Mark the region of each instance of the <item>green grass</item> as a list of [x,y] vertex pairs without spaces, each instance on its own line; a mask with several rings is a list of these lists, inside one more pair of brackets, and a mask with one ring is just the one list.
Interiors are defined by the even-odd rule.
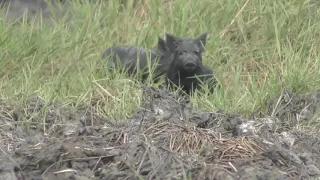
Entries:
[[[37,21],[27,23],[24,19],[19,26],[8,20],[1,18],[0,23],[0,97],[20,102],[31,95],[37,93],[46,100],[55,101],[76,107],[82,104],[95,104],[102,114],[109,118],[122,119],[132,114],[140,103],[140,90],[134,80],[120,74],[113,78],[104,70],[104,62],[100,58],[104,50],[112,45],[129,44],[151,48],[157,45],[157,36],[164,37],[166,31],[177,36],[196,37],[205,32],[209,33],[204,59],[204,63],[213,68],[222,87],[212,95],[205,93],[201,96],[195,95],[192,99],[194,105],[202,109],[210,110],[223,109],[245,115],[257,110],[264,108],[264,104],[267,99],[281,92],[284,87],[292,88],[295,92],[300,93],[310,92],[320,87],[320,7],[303,0],[251,0],[236,17],[246,1],[232,0],[220,0],[216,1],[208,0],[199,1],[187,0],[159,0],[155,1],[143,0],[140,4],[127,0],[125,8],[118,0],[114,0],[107,4],[74,4],[69,8],[72,18],[55,19],[54,23],[48,22],[43,18]],[[220,36],[225,29],[225,34]]]

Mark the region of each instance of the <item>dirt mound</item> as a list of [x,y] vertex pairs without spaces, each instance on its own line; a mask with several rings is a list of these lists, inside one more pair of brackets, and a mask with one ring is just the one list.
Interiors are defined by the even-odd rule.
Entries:
[[1,140],[0,145],[1,150],[0,179],[53,179],[174,179],[307,179],[320,177],[320,140],[317,136],[300,131],[282,127],[282,121],[275,116],[251,120],[221,111],[213,112],[199,112],[191,106],[190,101],[186,98],[180,98],[165,91],[150,87],[143,87],[143,104],[132,117],[122,121],[114,121],[101,118],[94,111],[92,107],[85,107],[81,109],[72,110],[57,104],[47,104],[37,96],[32,97],[23,103],[23,111],[16,110],[4,100],[0,103]]

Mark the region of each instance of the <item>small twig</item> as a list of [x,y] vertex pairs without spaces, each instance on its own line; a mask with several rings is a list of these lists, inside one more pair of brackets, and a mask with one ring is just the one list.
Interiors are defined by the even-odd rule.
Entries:
[[3,150],[0,146],[0,149],[5,155],[9,155]]
[[53,173],[53,174],[57,174],[69,172],[78,172],[76,170],[72,169],[63,169],[65,170],[58,171]]
[[[284,93],[282,93],[278,99],[278,100],[272,112],[271,117],[274,117],[274,113],[275,114],[278,107],[279,107],[280,103],[281,100],[284,95],[285,91]],[[289,98],[291,99],[288,101],[288,104],[287,102],[283,108],[284,109],[290,102],[291,104],[292,98]],[[278,113],[280,111],[279,109]]]
[[232,149],[237,145],[233,145],[224,150],[219,158],[220,159],[222,159],[224,157],[225,153],[231,149]]
[[145,116],[147,109],[144,108],[143,115],[141,118],[139,125],[139,131],[141,134],[142,129],[143,121],[144,123]]
[[92,170],[92,171],[96,171],[95,170],[97,166],[101,160],[101,158],[100,156],[97,162]]
[[238,171],[231,162],[228,162],[229,166],[230,165],[237,173]]
[[120,140],[123,134],[123,138],[125,138],[125,134],[122,130],[119,136],[115,142],[116,143],[118,143]]
[[[149,146],[148,144],[147,147],[146,146],[145,151],[143,155],[140,163],[137,169],[137,173],[139,173],[143,163],[145,160],[145,158],[148,152]],[[147,139],[144,135],[146,141],[147,143]]]
[[121,100],[113,96],[104,88],[99,84],[97,82],[93,81],[93,83],[99,87],[101,89],[109,96],[113,99],[119,102],[121,101]]
[[[153,128],[155,129],[157,127],[161,128],[158,126],[164,126],[168,124],[167,122],[159,123],[158,124],[159,121],[158,120],[156,121],[147,128],[143,133],[145,134],[150,130]],[[161,130],[157,129],[157,132],[153,132],[153,134],[158,134],[164,131],[165,129],[165,128]],[[153,126],[158,125],[155,127]]]
[[127,133],[124,133],[123,142],[123,144],[126,144],[127,143],[126,138],[127,140]]
[[96,159],[108,157],[114,157],[112,156],[101,156],[97,157],[93,157],[81,158],[67,159],[58,161],[50,165],[42,174],[43,177],[48,171],[50,169],[54,166],[59,163],[65,162],[73,160],[74,161],[81,160],[85,160]]
[[278,99],[277,103],[276,104],[273,109],[272,114],[271,112],[271,117],[273,117],[275,113],[275,112],[278,107],[283,96],[283,92]]

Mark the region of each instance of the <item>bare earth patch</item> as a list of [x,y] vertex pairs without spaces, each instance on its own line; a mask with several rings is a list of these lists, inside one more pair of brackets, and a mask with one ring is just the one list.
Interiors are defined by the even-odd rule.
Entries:
[[[285,129],[283,126],[285,118],[281,116],[267,117],[251,120],[221,111],[191,113],[191,106],[188,99],[178,98],[167,92],[151,87],[143,87],[143,104],[132,117],[121,121],[114,121],[101,118],[89,107],[74,111],[56,104],[45,104],[38,96],[34,96],[25,101],[19,112],[5,100],[1,101],[1,113],[0,146],[1,150],[0,179],[16,180],[21,179],[136,179],[140,177],[144,179],[276,179],[307,179],[320,177],[320,142],[319,137],[305,131],[295,130],[286,124]],[[305,101],[310,101],[313,107],[317,105],[315,98],[318,95],[304,96]],[[293,97],[301,101],[303,97]],[[23,125],[22,120],[27,122]]]

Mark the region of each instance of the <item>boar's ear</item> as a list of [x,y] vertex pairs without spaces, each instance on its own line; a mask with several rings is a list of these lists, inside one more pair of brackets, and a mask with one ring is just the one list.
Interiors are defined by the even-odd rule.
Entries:
[[207,33],[205,33],[201,35],[197,38],[196,37],[196,42],[198,46],[199,47],[201,52],[204,52],[205,50],[206,43],[207,39]]
[[162,52],[167,52],[168,50],[167,44],[166,44],[165,40],[160,37],[158,37],[158,49]]
[[167,45],[170,51],[172,51],[172,52],[176,50],[179,46],[182,40],[182,39],[171,34],[167,33],[166,32],[166,37]]

